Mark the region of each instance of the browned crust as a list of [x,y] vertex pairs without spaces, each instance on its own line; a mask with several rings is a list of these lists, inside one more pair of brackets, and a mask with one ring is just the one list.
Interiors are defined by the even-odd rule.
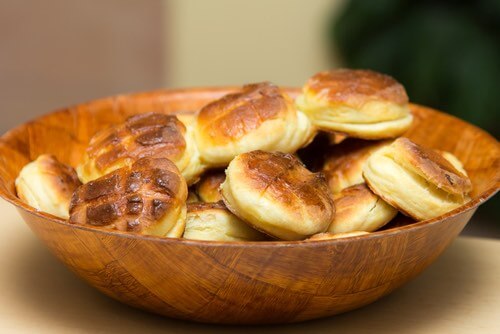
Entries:
[[197,123],[198,131],[215,143],[219,143],[223,144],[240,138],[252,131],[260,127],[262,123],[268,120],[283,117],[289,108],[293,108],[293,104],[289,97],[284,93],[275,85],[268,82],[245,85],[238,93],[229,94],[217,100],[210,103],[201,109],[197,117]]
[[161,158],[144,158],[139,160],[130,167],[124,167],[102,177],[81,186],[74,193],[70,207],[70,223],[74,224],[98,226],[122,231],[141,232],[161,220],[171,209],[184,205],[187,195],[187,185],[176,167],[170,160]]
[[224,171],[220,170],[209,172],[203,175],[201,179],[196,185],[196,192],[200,199],[204,202],[217,202],[222,200],[222,196],[219,191],[219,187],[224,181],[226,177]]
[[390,140],[378,141],[369,141],[350,138],[341,143],[329,148],[326,153],[322,171],[325,175],[329,186],[332,192],[336,193],[342,190],[341,188],[342,180],[347,178],[351,179],[358,175],[362,178],[362,168],[365,162],[373,152],[385,145],[387,145],[391,142]]
[[[472,185],[470,179],[464,175],[439,153],[433,150],[425,148],[413,142],[407,138],[399,138],[393,144],[396,150],[407,163],[414,167],[418,172],[422,176],[437,187],[451,194],[462,195],[466,194],[472,190]],[[399,155],[396,155],[396,160]]]
[[76,172],[73,168],[60,162],[54,155],[45,154],[37,157],[37,163],[45,175],[52,176],[46,179],[50,185],[49,187],[59,193],[61,198],[66,199],[70,199],[73,193],[81,184]]
[[186,146],[185,136],[186,128],[174,115],[168,115],[156,113],[147,113],[133,116],[129,118],[123,123],[112,127],[97,134],[91,139],[87,152],[88,158],[94,161],[97,169],[101,172],[125,159],[131,159],[133,162],[145,157],[167,158],[175,161],[184,153]]
[[325,217],[328,220],[332,220],[335,212],[332,198],[324,177],[322,173],[313,173],[306,169],[302,163],[293,155],[279,152],[266,152],[258,150],[239,155],[247,180],[255,191],[274,199],[282,205],[290,207],[290,210],[295,210],[299,211],[304,210],[304,206],[313,216]]
[[408,96],[403,86],[393,78],[387,75],[368,70],[337,69],[318,73],[309,79],[304,88],[307,92],[318,96],[332,104],[344,104],[354,108],[359,108],[364,104],[369,101],[377,100],[390,102],[401,105],[408,104]]
[[211,203],[204,202],[188,203],[187,206],[187,212],[190,213],[202,212],[208,210],[228,210],[226,206],[223,201],[220,201]]

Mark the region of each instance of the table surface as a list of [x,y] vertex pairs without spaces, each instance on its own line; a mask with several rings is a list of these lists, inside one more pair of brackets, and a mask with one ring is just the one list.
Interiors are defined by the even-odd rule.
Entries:
[[499,240],[459,237],[441,257],[420,276],[395,292],[379,301],[364,308],[334,317],[297,324],[282,326],[256,327],[214,326],[179,321],[150,314],[121,304],[101,294],[86,284],[69,271],[37,240],[12,206],[0,199],[1,224],[0,247],[0,333],[137,333],[227,333],[237,331],[241,333],[312,333],[316,332],[425,333],[500,333],[500,245]]

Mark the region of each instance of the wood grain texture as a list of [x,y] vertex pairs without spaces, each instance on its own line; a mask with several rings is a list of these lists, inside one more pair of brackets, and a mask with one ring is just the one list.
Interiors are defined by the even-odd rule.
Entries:
[[[367,236],[325,241],[227,243],[170,239],[96,230],[71,225],[47,214],[34,211],[15,197],[14,181],[22,166],[42,153],[52,153],[62,161],[74,165],[79,163],[88,140],[98,130],[122,121],[131,114],[154,111],[167,112],[191,112],[233,89],[229,88],[212,88],[155,92],[104,99],[62,110],[45,116],[12,130],[0,139],[0,195],[16,206],[29,226],[57,257],[78,275],[105,294],[130,305],[167,316],[201,322],[251,324],[294,322],[333,315],[366,305],[389,293],[420,273],[440,255],[467,223],[478,206],[498,191],[500,182],[500,149],[497,141],[481,130],[451,116],[426,108],[414,105],[415,123],[406,135],[419,144],[452,152],[464,163],[474,185],[471,202],[441,217],[413,224],[401,224]],[[294,96],[299,90],[290,89]]]

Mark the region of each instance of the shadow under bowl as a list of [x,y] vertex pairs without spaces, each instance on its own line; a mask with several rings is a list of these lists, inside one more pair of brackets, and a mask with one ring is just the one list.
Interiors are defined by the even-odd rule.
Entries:
[[[329,316],[354,309],[373,302],[397,288],[420,273],[436,259],[462,230],[479,205],[498,192],[500,181],[499,143],[483,130],[458,119],[426,107],[411,105],[416,120],[405,136],[424,146],[453,152],[463,163],[474,185],[471,202],[435,219],[391,228],[364,236],[325,241],[265,242],[240,242],[230,243],[161,238],[101,230],[72,225],[51,215],[36,211],[16,198],[14,182],[21,168],[42,153],[52,153],[63,162],[75,166],[79,163],[89,139],[99,130],[123,121],[130,115],[145,112],[192,113],[210,101],[230,92],[235,88],[202,88],[200,89],[170,90],[119,96],[99,100],[50,113],[11,130],[0,139],[0,196],[15,205],[30,228],[65,265],[91,285],[107,295],[129,305],[170,317],[208,323],[247,324],[288,323]],[[291,96],[297,96],[298,89],[287,89]]]

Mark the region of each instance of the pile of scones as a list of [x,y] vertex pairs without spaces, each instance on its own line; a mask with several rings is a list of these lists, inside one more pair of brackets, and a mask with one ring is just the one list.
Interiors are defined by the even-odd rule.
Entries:
[[[15,183],[19,198],[36,209],[67,220],[70,224],[91,226],[97,228],[165,237],[222,241],[307,240],[329,239],[371,233],[389,223],[399,212],[418,221],[434,218],[452,210],[468,201],[472,185],[460,161],[452,153],[425,148],[402,136],[414,121],[404,87],[390,76],[366,70],[339,69],[319,73],[310,78],[295,101],[277,86],[267,82],[247,85],[208,104],[193,114],[168,114],[152,112],[136,115],[93,136],[80,165],[75,169],[60,162],[51,154],[43,154],[22,169]],[[315,162],[302,161],[295,152],[310,145],[318,133],[332,141],[328,148],[314,154]]]

